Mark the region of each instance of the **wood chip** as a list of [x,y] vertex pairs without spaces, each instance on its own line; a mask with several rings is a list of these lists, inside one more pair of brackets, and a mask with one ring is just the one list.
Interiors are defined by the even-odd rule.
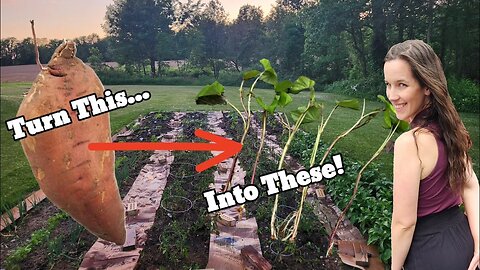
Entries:
[[227,164],[223,163],[220,163],[218,166],[218,171],[221,173],[227,173],[228,171],[228,169]]
[[173,139],[174,137],[174,135],[170,133],[166,133],[168,134],[164,134],[163,137],[165,139]]
[[218,222],[225,226],[231,227],[235,227],[236,225],[236,219],[232,217],[225,214],[220,214],[218,217]]
[[325,197],[325,193],[323,188],[317,188],[315,191],[316,194],[319,199],[324,199]]
[[132,203],[127,203],[126,208],[126,215],[129,216],[136,216],[138,214],[139,210],[137,206],[137,202],[130,202]]

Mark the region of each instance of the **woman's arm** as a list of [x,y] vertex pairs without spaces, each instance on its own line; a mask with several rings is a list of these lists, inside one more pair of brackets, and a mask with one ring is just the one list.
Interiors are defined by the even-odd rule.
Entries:
[[464,203],[465,209],[468,219],[470,228],[474,241],[474,256],[468,269],[473,270],[478,266],[479,262],[479,247],[480,243],[479,238],[479,217],[480,219],[479,210],[479,185],[477,177],[470,165],[469,168],[469,172],[467,172],[468,179],[465,184],[464,189],[462,194],[462,198]]
[[418,156],[418,150],[412,133],[408,132],[401,135],[395,142],[394,159],[393,202],[393,209],[391,229],[392,255],[392,270],[397,270],[401,269],[407,256],[411,243],[417,219],[417,210],[419,187],[422,169],[420,160]]

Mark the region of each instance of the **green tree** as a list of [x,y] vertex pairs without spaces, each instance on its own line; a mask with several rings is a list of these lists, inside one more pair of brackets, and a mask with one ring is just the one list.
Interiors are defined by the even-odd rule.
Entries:
[[56,48],[62,44],[64,42],[61,40],[55,39],[51,39],[47,44],[40,46],[39,47],[39,54],[40,62],[43,64],[45,64],[49,62]]
[[76,56],[86,62],[90,54],[90,50],[100,39],[98,35],[94,33],[87,36],[81,36],[74,39],[73,40],[76,44],[77,51]]
[[15,49],[15,55],[14,64],[22,65],[27,64],[35,64],[35,48],[34,43],[32,38],[26,38],[21,41],[23,42],[18,43]]
[[113,4],[108,6],[107,9],[105,29],[115,42],[116,53],[120,55],[121,62],[143,64],[144,60],[148,60],[150,64],[151,76],[156,77],[156,61],[160,59],[160,54],[169,49],[161,42],[166,40],[172,33],[170,26],[174,20],[173,11],[173,6],[170,0],[157,1],[153,0],[114,0]]
[[215,78],[218,78],[221,67],[223,63],[221,60],[225,55],[226,26],[227,20],[227,16],[224,8],[218,0],[211,0],[206,6],[203,12],[200,20],[198,24],[198,27],[203,36],[203,41],[204,55],[207,62],[212,68]]
[[87,59],[87,61],[90,65],[95,71],[101,70],[103,66],[103,57],[100,51],[97,47],[91,47],[89,51],[90,55]]
[[372,12],[372,17],[373,39],[371,49],[371,54],[373,59],[373,63],[375,67],[379,67],[383,65],[383,60],[388,49],[387,47],[386,28],[386,17],[384,11],[387,5],[387,0],[371,0]]
[[[307,76],[314,77],[319,83],[331,83],[345,78],[346,74],[355,61],[351,59],[350,55],[354,55],[358,61],[361,72],[365,74],[367,70],[365,43],[363,39],[362,25],[358,22],[358,5],[354,5],[340,1],[323,1],[309,8],[302,12],[303,23],[305,30],[305,50],[303,56],[303,60],[305,67]],[[352,13],[356,13],[357,16],[352,18]]]
[[300,12],[306,5],[306,1],[302,0],[277,0],[276,4],[272,9],[266,19],[265,26],[266,43],[270,45],[266,49],[266,54],[269,59],[274,59],[278,65],[281,72],[289,74],[293,77],[300,74],[303,69],[303,66],[301,61],[304,50],[305,32],[299,16]]
[[441,12],[443,21],[439,21],[442,25],[439,31],[431,31],[434,33],[441,33],[441,36],[435,39],[439,40],[440,46],[439,50],[443,63],[446,68],[447,73],[460,77],[466,77],[480,82],[479,74],[480,68],[479,64],[480,60],[479,54],[480,34],[479,30],[480,12],[480,1],[473,1],[451,0],[444,3],[440,6],[435,8]]
[[263,12],[260,7],[256,7],[251,5],[245,5],[240,8],[238,16],[233,23],[227,29],[227,57],[235,66],[240,71],[242,66],[248,66],[256,62],[257,60],[262,58],[265,37],[263,19]]
[[198,26],[198,22],[200,21],[202,15],[202,11],[204,4],[199,0],[195,1],[191,0],[187,0],[186,2],[176,1],[174,4],[174,20],[172,28],[177,32],[186,29]]
[[1,39],[0,50],[0,65],[3,66],[13,65],[14,63],[15,56],[16,44],[18,43],[17,39],[13,37],[8,37],[10,38]]

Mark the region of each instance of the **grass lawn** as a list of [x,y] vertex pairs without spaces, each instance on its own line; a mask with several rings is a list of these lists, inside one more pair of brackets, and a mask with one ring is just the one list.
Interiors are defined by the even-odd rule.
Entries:
[[[114,92],[126,89],[129,96],[149,90],[152,95],[150,100],[126,107],[112,112],[111,117],[112,133],[115,133],[135,119],[141,114],[145,114],[152,111],[232,110],[228,105],[218,106],[196,105],[194,98],[201,87],[195,86],[147,86],[143,85],[131,86],[119,86],[105,86]],[[11,132],[6,130],[6,125],[2,124],[0,128],[1,142],[1,175],[0,186],[1,201],[0,208],[17,202],[24,196],[38,187],[24,155],[19,142],[13,141]],[[338,143],[336,148],[341,153],[364,163],[372,155],[387,135],[387,131],[381,127],[381,118],[377,117],[368,126],[355,131],[342,141]],[[2,123],[14,117],[22,98],[22,93],[30,89],[31,83],[1,83],[1,119]],[[323,139],[330,141],[354,123],[361,112],[340,108],[335,113],[326,128]],[[479,176],[479,114],[462,114],[462,118],[473,140],[473,148],[470,153],[474,161],[475,170]],[[346,99],[347,97],[326,93],[317,93],[317,98],[323,101],[325,106],[325,113],[328,114],[334,105],[336,100]],[[376,162],[382,165],[382,172],[391,177],[393,154],[383,153]],[[287,112],[306,103],[308,97],[307,93],[301,93],[294,97],[294,101],[282,111]],[[224,94],[231,102],[240,107],[238,96],[238,87],[227,87]],[[257,94],[263,97],[265,102],[271,102],[272,90],[257,90]],[[367,111],[381,107],[381,103],[367,101]],[[305,126],[306,131],[316,132],[316,128],[312,126]],[[254,100],[252,101],[254,111],[260,109]]]

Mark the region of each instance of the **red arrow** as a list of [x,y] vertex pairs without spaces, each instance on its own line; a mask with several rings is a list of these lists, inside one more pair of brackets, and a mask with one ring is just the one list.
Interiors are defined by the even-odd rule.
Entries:
[[223,151],[222,153],[196,166],[196,171],[201,172],[237,154],[242,148],[242,144],[208,132],[199,129],[195,130],[195,135],[200,138],[210,141],[214,143],[193,143],[171,142],[172,143],[164,142],[122,142],[100,143],[91,143],[87,146],[89,150],[99,151],[112,150],[117,151],[140,150],[180,150],[203,151]]

